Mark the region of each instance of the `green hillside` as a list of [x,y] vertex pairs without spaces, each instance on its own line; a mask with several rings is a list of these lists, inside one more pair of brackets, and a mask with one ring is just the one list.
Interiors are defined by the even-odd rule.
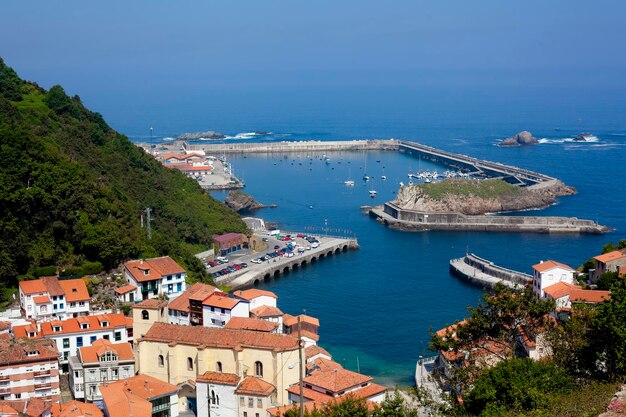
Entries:
[[[174,170],[167,169],[120,134],[111,129],[99,114],[86,110],[78,96],[68,97],[61,86],[54,86],[48,92],[32,82],[23,81],[0,59],[0,280],[4,286],[13,286],[18,279],[36,275],[38,267],[55,266],[62,268],[81,265],[87,262],[100,262],[108,270],[128,258],[141,256],[145,257],[169,254],[185,264],[196,278],[204,277],[203,267],[192,255],[193,251],[210,243],[212,234],[230,231],[245,232],[247,227],[236,214],[202,190],[197,183]],[[147,241],[145,229],[140,227],[140,215],[147,206],[153,208],[152,239]]]

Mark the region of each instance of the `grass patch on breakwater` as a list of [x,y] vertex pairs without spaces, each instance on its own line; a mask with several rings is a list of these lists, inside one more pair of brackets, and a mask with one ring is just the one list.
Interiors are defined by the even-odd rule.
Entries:
[[523,192],[520,187],[508,183],[502,180],[496,179],[479,180],[473,179],[446,179],[441,182],[415,185],[423,190],[424,194],[435,200],[440,200],[449,195],[468,196],[474,196],[484,198],[496,198],[506,196],[519,195]]

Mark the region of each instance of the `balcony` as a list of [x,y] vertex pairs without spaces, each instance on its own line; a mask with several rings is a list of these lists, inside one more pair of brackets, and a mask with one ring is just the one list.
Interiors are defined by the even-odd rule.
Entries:
[[46,383],[38,383],[34,384],[34,389],[37,390],[45,390],[52,389],[50,381]]
[[146,285],[141,287],[141,292],[144,293],[152,291],[154,291],[158,290],[158,286],[156,285]]
[[166,403],[162,404],[154,405],[152,408],[152,412],[153,414],[158,412],[170,409],[171,405],[170,403]]
[[1,387],[0,390],[0,395],[7,395],[11,393],[10,388],[8,387]]
[[8,381],[10,380],[10,376],[8,375],[0,375],[0,382]]
[[41,371],[33,372],[33,374],[34,378],[38,378],[47,377],[51,376],[50,370],[44,370],[46,371]]

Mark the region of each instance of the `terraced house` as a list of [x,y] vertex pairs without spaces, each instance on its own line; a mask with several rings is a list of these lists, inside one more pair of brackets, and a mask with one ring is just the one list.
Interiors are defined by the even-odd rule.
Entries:
[[40,321],[58,319],[62,320],[68,318],[82,316],[89,314],[90,308],[90,297],[86,285],[82,279],[78,279],[60,280],[56,277],[43,277],[36,280],[23,281],[19,283],[19,294],[20,306],[23,317]]
[[134,291],[133,300],[137,301],[152,298],[156,298],[160,295],[166,295],[171,299],[176,297],[184,292],[186,288],[186,271],[171,258],[168,256],[143,260],[135,260],[124,263],[124,273],[126,281],[131,285],[137,287]]

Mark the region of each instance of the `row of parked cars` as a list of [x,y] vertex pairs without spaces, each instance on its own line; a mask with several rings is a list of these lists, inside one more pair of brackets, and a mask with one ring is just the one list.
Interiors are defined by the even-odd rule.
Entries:
[[238,264],[233,264],[217,271],[211,273],[212,277],[217,277],[229,274],[230,273],[244,269],[248,267],[248,263],[236,263]]

